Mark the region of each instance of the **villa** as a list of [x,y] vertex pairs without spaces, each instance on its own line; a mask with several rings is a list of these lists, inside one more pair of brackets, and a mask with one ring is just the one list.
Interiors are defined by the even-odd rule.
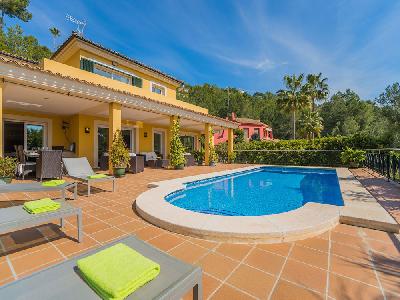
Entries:
[[[238,127],[237,123],[210,115],[207,109],[184,102],[176,99],[176,90],[183,85],[182,81],[149,66],[111,50],[73,33],[58,49],[50,59],[44,59],[39,63],[12,56],[5,53],[0,53],[0,75],[2,79],[0,89],[1,117],[0,144],[0,155],[15,152],[14,145],[23,145],[25,150],[44,147],[69,150],[71,156],[86,157],[93,167],[98,167],[100,157],[107,149],[114,132],[121,128],[126,143],[131,152],[155,152],[164,158],[168,156],[169,128],[173,119],[180,117],[181,135],[192,150],[199,148],[198,139],[201,134],[209,135],[212,129],[226,129],[231,152],[233,149],[233,129]],[[208,148],[206,146],[205,161],[209,159]],[[39,135],[41,140],[29,138],[34,135]],[[205,138],[206,144],[211,139]]]
[[[272,128],[268,125],[264,123],[259,120],[248,118],[238,118],[235,113],[232,112],[231,116],[230,116],[229,120],[234,121],[239,123],[239,129],[243,130],[244,136],[245,141],[249,141],[253,136],[257,136],[261,140],[274,140]],[[215,130],[214,135],[214,143],[216,144],[223,143],[228,141],[228,131],[223,129],[219,130]]]
[[[261,149],[249,149],[252,161],[213,164],[217,155],[210,145],[227,142],[227,155],[234,158],[234,129],[243,129],[246,141],[257,135],[262,140],[274,140],[272,128],[259,120],[232,117],[225,119],[210,115],[207,109],[177,99],[177,89],[184,87],[183,81],[73,33],[54,53],[51,58],[35,62],[0,51],[0,157],[6,162],[15,153],[23,166],[18,154],[33,155],[36,151],[36,166],[40,165],[47,152],[58,154],[57,160],[47,159],[48,163],[61,175],[45,177],[63,179],[52,181],[34,181],[30,178],[14,179],[15,167],[1,166],[12,175],[3,177],[0,189],[0,299],[94,299],[107,298],[148,299],[331,299],[400,299],[399,276],[400,186],[388,180],[397,176],[400,167],[390,169],[390,156],[380,153],[361,154],[368,163],[351,169],[333,164],[322,167],[320,161],[307,165],[274,165],[269,159],[259,160]],[[199,150],[204,136],[205,164],[186,168],[143,168],[141,173],[131,172],[120,178],[92,170],[102,166],[115,132],[120,131],[130,154],[154,152],[158,158],[169,158],[171,132],[178,119],[180,124],[180,135],[187,152]],[[310,149],[278,149],[277,153],[293,151],[297,154]],[[327,150],[338,154],[340,150]],[[176,133],[172,140],[179,140]]]

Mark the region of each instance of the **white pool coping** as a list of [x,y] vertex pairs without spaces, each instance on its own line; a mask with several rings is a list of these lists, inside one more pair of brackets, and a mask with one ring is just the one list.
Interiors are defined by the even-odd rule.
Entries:
[[398,232],[399,226],[395,221],[354,177],[347,168],[336,168],[343,199],[345,206],[339,206],[309,202],[297,209],[291,211],[278,214],[259,216],[225,216],[199,213],[176,207],[165,200],[165,196],[178,190],[185,188],[185,183],[259,168],[266,165],[261,165],[199,175],[157,182],[148,184],[151,189],[139,195],[136,201],[136,209],[143,218],[156,225],[167,230],[183,234],[212,240],[234,242],[254,242],[277,243],[303,239],[318,235],[336,226],[339,222],[393,232]]

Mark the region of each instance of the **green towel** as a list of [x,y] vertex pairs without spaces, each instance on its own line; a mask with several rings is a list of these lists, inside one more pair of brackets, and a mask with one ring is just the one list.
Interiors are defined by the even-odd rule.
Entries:
[[43,198],[43,199],[32,201],[25,202],[23,206],[23,209],[32,214],[36,214],[40,213],[53,211],[59,209],[61,206],[61,204],[52,200],[49,198]]
[[65,183],[65,180],[49,180],[51,181],[44,182],[43,181],[42,186],[49,187],[53,187],[61,185]]
[[78,260],[77,264],[83,278],[92,289],[103,299],[123,299],[148,282],[155,278],[160,273],[160,266],[124,244],[119,243],[90,256]]
[[105,174],[95,174],[93,175],[89,175],[88,178],[91,179],[97,179],[109,177]]

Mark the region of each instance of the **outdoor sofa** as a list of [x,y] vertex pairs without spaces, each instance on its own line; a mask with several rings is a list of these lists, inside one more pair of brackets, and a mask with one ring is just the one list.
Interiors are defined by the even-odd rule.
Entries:
[[[23,205],[9,207],[0,209],[0,234],[3,234],[26,228],[37,226],[55,219],[60,219],[60,226],[63,227],[64,223],[64,218],[71,216],[76,216],[77,218],[78,241],[81,242],[83,237],[82,232],[82,213],[81,208],[71,206],[63,200],[57,200],[62,206],[57,210],[44,213],[34,214],[30,214],[23,209]],[[0,299],[11,299],[13,298],[4,298],[0,296]]]
[[107,176],[103,178],[88,178],[92,175],[96,175],[89,163],[86,157],[81,157],[79,158],[63,158],[63,163],[68,175],[73,178],[85,182],[87,185],[88,191],[87,195],[90,196],[91,189],[91,185],[96,182],[108,181],[112,181],[112,191],[115,192],[115,181],[117,179],[113,176]]
[[86,283],[79,275],[79,271],[77,267],[77,261],[82,258],[93,254],[108,247],[117,243],[123,243],[150,259],[159,264],[161,272],[157,277],[140,288],[125,299],[136,299],[140,300],[155,299],[180,299],[191,289],[193,289],[193,299],[202,299],[202,272],[200,267],[191,265],[183,262],[132,236],[127,237],[58,264],[6,285],[0,289],[0,299],[40,299],[42,300],[53,299],[61,300],[66,299],[99,299],[99,297]]

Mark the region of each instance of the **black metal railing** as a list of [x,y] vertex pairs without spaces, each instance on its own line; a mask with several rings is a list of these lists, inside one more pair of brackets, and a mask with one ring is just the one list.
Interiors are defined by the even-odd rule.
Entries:
[[389,180],[400,182],[400,149],[389,149],[379,150],[371,149],[373,150],[368,150],[366,155],[365,166],[387,178]]

